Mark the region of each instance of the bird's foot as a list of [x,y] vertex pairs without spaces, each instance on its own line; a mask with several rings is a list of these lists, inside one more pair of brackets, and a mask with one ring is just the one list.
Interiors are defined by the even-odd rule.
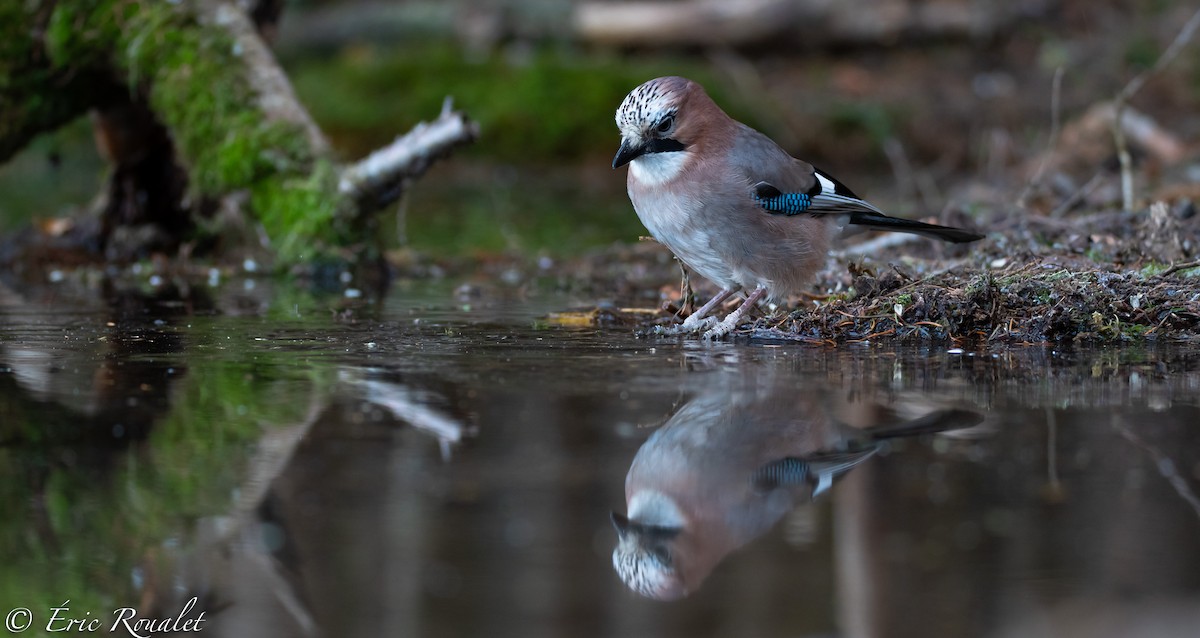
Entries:
[[655,335],[671,336],[693,334],[712,328],[719,321],[714,317],[697,318],[695,314],[686,319],[683,323],[668,327],[660,326],[655,327]]
[[709,341],[722,339],[728,335],[736,328],[742,317],[741,313],[733,312],[727,318],[705,331],[702,335],[702,339]]

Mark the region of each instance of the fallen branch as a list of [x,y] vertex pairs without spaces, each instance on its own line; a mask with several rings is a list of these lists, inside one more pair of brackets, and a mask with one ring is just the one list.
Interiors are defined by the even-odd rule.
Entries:
[[379,208],[396,199],[402,191],[404,184],[426,172],[433,161],[445,155],[455,147],[474,141],[479,133],[478,125],[461,112],[452,110],[452,101],[448,96],[437,119],[428,123],[422,122],[387,146],[375,151],[362,160],[343,169],[339,181],[339,192],[359,202],[371,202],[370,208]]
[[1020,3],[930,2],[919,0],[893,0],[883,3],[866,0],[661,0],[550,2],[543,0],[506,0],[499,2],[472,2],[468,0],[411,0],[401,3],[380,0],[362,0],[351,3],[320,3],[319,8],[289,10],[288,18],[281,23],[278,46],[289,51],[338,48],[351,41],[390,43],[423,37],[459,38],[468,49],[484,52],[511,40],[552,42],[571,41],[612,46],[660,47],[667,46],[731,47],[772,45],[789,48],[802,41],[806,48],[836,45],[872,45],[908,41],[918,45],[930,38],[991,39],[1022,21],[1043,14],[1054,4],[1043,0],[1026,0]]
[[602,0],[580,3],[575,10],[569,32],[585,42],[613,46],[760,46],[773,40],[790,45],[799,37],[808,45],[880,43],[910,38],[947,37],[980,37],[1000,32],[1023,17],[1023,10],[1011,3],[996,3],[985,8],[969,3],[892,2],[882,6],[866,1],[829,2],[825,0],[692,0],[688,1],[650,0],[619,2]]
[[573,29],[582,40],[594,43],[622,46],[637,45],[669,46],[674,45],[743,45],[762,41],[780,35],[798,22],[801,15],[811,13],[811,9],[790,0],[741,0],[735,3],[724,0],[694,0],[690,2],[592,2],[579,5],[573,18]]
[[212,23],[233,38],[240,58],[245,62],[245,71],[249,85],[254,89],[258,106],[264,115],[271,120],[291,123],[301,128],[306,134],[313,153],[327,153],[331,149],[323,133],[296,97],[289,80],[259,33],[249,14],[241,6],[218,0],[204,0],[196,3],[199,17]]
[[[356,165],[342,169],[322,133],[298,98],[245,7],[258,5],[246,0],[186,0],[138,3],[83,3],[31,0],[5,13],[14,39],[10,51],[20,63],[7,68],[5,96],[0,99],[0,162],[34,138],[89,110],[97,110],[97,141],[114,168],[100,225],[78,244],[99,247],[106,258],[121,261],[181,250],[202,212],[215,209],[231,212],[217,224],[206,224],[203,232],[216,234],[255,224],[269,240],[278,268],[325,256],[353,259],[370,251],[355,250],[369,240],[371,225],[358,222],[400,196],[401,189],[454,147],[475,139],[479,129],[463,114],[446,107],[436,121],[422,125]],[[68,52],[61,59],[45,54],[48,50]],[[53,24],[73,25],[71,29],[51,30]]]

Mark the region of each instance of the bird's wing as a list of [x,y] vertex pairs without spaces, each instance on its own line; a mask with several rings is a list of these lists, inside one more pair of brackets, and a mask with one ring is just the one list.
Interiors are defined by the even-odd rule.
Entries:
[[743,175],[751,187],[750,194],[762,208],[777,214],[795,215],[804,212],[810,214],[849,214],[855,212],[871,212],[882,214],[878,209],[861,199],[836,179],[806,162],[794,158],[769,138],[751,128],[742,126],[728,158],[732,168]]
[[802,214],[814,216],[829,215],[844,216],[845,223],[878,230],[913,233],[957,243],[969,242],[981,239],[983,235],[960,229],[889,216],[856,195],[841,182],[810,164],[794,158],[767,137],[745,126],[739,134],[730,155],[731,168],[743,174],[750,185],[748,196],[768,214],[792,216]]
[[842,452],[821,452],[801,457],[788,457],[766,464],[755,471],[751,478],[751,483],[756,490],[766,491],[785,486],[812,485],[814,497],[831,488],[835,479],[839,478],[877,452],[877,446],[869,446],[861,449]]

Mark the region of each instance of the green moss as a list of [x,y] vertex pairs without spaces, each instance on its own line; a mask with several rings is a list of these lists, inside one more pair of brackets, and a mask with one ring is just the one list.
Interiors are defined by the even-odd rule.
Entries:
[[86,1],[56,4],[46,24],[44,35],[45,52],[53,66],[71,66],[78,65],[79,61],[95,57],[95,52],[103,49],[115,40],[116,34],[106,27],[112,22],[102,22],[96,19],[112,10],[107,1]]
[[1122,336],[1127,339],[1142,339],[1151,328],[1149,325],[1126,323],[1121,325],[1122,331]]
[[[287,142],[293,138],[305,139],[297,126],[264,121],[256,107],[254,92],[243,75],[229,72],[240,64],[233,41],[220,31],[198,28],[195,16],[178,5],[150,5],[135,14],[121,36],[118,48],[124,57],[120,62],[131,85],[148,87],[148,101],[171,132],[183,158],[187,161],[193,188],[203,195],[217,195],[249,187],[253,182],[273,172],[301,172],[313,161],[306,146]],[[283,159],[282,165],[273,165],[271,158]]]
[[1051,283],[1073,278],[1082,273],[1076,273],[1064,268],[1056,270],[1045,276],[1039,278],[1046,283]]
[[254,103],[255,94],[243,75],[228,72],[240,64],[235,43],[222,33],[195,28],[195,16],[178,8],[157,6],[141,11],[122,37],[121,50],[126,53],[125,66],[132,81],[152,72],[147,84],[151,106],[173,133],[177,145],[189,165],[192,188],[202,195],[219,195],[249,188],[252,208],[275,243],[278,258],[285,264],[327,249],[343,238],[334,222],[339,206],[335,177],[328,161],[318,163],[310,151],[304,131],[295,124],[265,121]]
[[1168,265],[1156,262],[1149,262],[1139,270],[1139,274],[1144,277],[1151,277],[1159,274],[1169,269]]
[[251,191],[251,204],[272,241],[277,255],[283,262],[292,262],[304,259],[311,260],[328,254],[334,245],[345,243],[352,239],[339,217],[338,199],[332,195],[337,193],[337,176],[332,163],[320,160],[308,176],[290,178],[278,176],[256,182]]
[[[47,7],[41,2],[33,1],[19,2],[0,2],[0,161],[7,160],[40,132],[49,130],[66,123],[85,111],[94,92],[94,67],[103,62],[103,57],[90,53],[82,56],[70,67],[58,62],[68,50],[67,43],[71,42],[69,26],[79,19],[78,13],[97,3],[60,3],[46,16]],[[83,29],[89,39],[102,37],[93,29]]]

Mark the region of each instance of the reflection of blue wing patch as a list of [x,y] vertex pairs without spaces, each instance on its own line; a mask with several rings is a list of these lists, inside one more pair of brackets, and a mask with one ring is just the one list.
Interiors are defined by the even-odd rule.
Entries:
[[792,216],[806,211],[812,206],[812,197],[807,193],[783,193],[773,186],[764,182],[760,182],[755,186],[754,195],[755,202],[764,209],[773,214],[781,214]]
[[801,485],[809,480],[810,469],[809,464],[800,458],[789,457],[765,465],[757,470],[751,477],[752,485],[759,490],[766,491],[787,485]]
[[835,481],[874,454],[879,448],[877,443],[867,447],[842,452],[836,451],[819,451],[804,457],[788,457],[767,464],[755,471],[751,478],[751,484],[758,491],[765,492],[784,486],[794,486],[811,485],[813,489],[812,496],[816,497],[828,490]]

